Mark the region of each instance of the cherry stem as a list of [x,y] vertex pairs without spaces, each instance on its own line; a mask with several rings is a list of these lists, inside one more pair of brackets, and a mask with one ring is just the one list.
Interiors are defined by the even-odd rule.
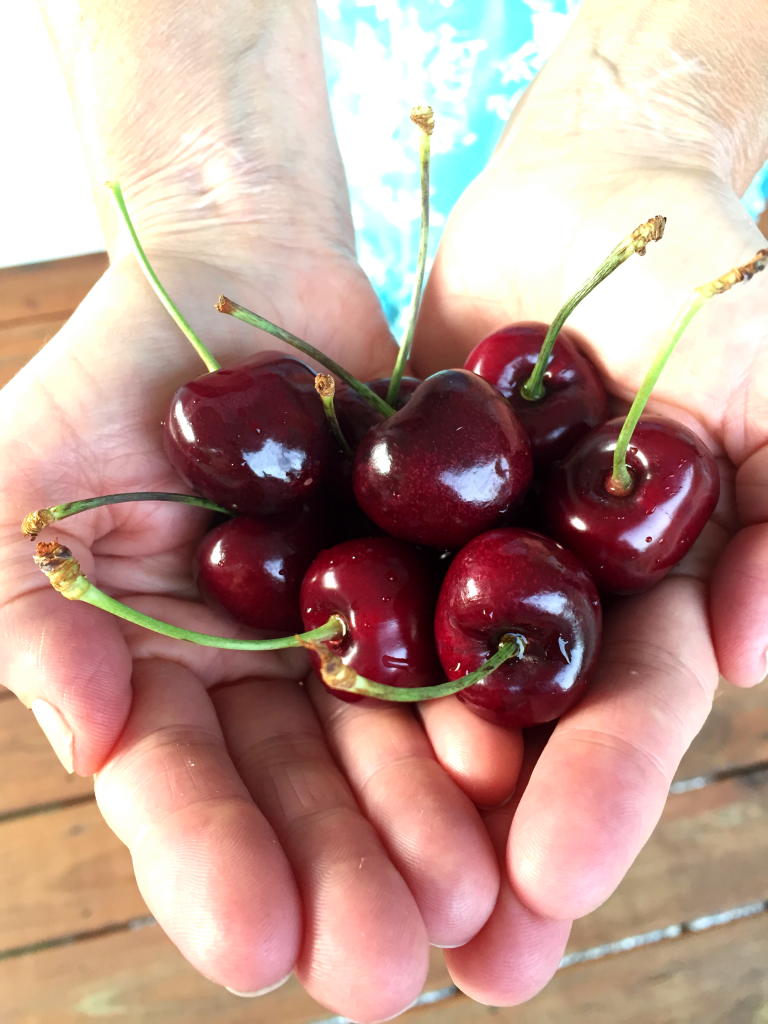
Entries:
[[105,505],[142,501],[164,501],[188,504],[231,516],[232,512],[206,499],[192,495],[163,492],[132,492],[112,494],[74,501],[37,510],[28,514],[23,521],[21,527],[22,533],[34,541],[41,530],[55,522],[86,511]]
[[392,416],[395,410],[366,385],[353,376],[336,362],[318,349],[289,332],[222,295],[216,305],[217,310],[258,328],[292,346],[328,369],[364,398],[368,403],[385,417]]
[[321,665],[320,675],[323,681],[329,688],[384,700],[400,702],[414,702],[439,698],[457,693],[485,678],[508,659],[523,656],[527,642],[523,636],[516,634],[505,634],[496,653],[487,659],[480,668],[457,679],[433,686],[409,688],[392,686],[375,682],[360,675],[346,665],[322,643],[302,641],[302,645],[314,651],[320,657]]
[[556,315],[547,332],[536,363],[530,376],[520,389],[521,396],[530,401],[538,401],[545,397],[546,391],[543,385],[543,378],[558,335],[564,323],[581,301],[633,254],[645,255],[647,244],[651,241],[659,241],[663,236],[666,218],[658,215],[642,224],[618,244],[595,272],[563,306]]
[[753,260],[694,290],[679,313],[645,377],[628,413],[619,435],[614,453],[612,474],[606,482],[606,489],[612,494],[619,497],[629,495],[635,486],[626,464],[626,453],[635,428],[660,374],[689,323],[700,309],[715,295],[721,294],[740,282],[749,280],[768,265],[768,248],[758,251]]
[[112,192],[115,202],[129,233],[135,254],[146,277],[156,294],[170,315],[185,335],[205,364],[208,370],[212,372],[220,369],[220,365],[202,342],[175,305],[155,273],[143,249],[128,212],[120,185],[118,181],[107,181],[107,186]]
[[347,457],[352,459],[354,454],[342,431],[336,414],[334,401],[335,389],[335,382],[332,376],[318,373],[315,378],[315,388],[322,401],[328,422],[336,440]]
[[410,357],[415,326],[420,305],[426,264],[429,230],[430,196],[430,170],[431,136],[434,129],[434,118],[432,108],[428,106],[413,107],[410,113],[411,120],[421,129],[419,154],[420,158],[421,186],[421,226],[417,268],[406,330],[392,374],[386,398],[387,403],[394,408],[396,407],[405,366]]
[[50,543],[38,542],[34,561],[48,577],[51,585],[65,597],[71,600],[83,601],[125,620],[171,638],[184,640],[206,647],[246,651],[262,651],[301,647],[308,643],[342,639],[346,632],[346,624],[341,616],[333,615],[324,625],[305,633],[282,638],[263,640],[245,640],[220,637],[183,629],[146,615],[105,594],[82,574],[79,564],[67,548],[55,541]]

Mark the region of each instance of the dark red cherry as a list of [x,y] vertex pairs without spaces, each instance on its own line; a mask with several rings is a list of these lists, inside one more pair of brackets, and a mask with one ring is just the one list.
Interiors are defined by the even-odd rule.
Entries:
[[165,450],[174,468],[189,485],[206,497],[240,513],[251,515],[275,514],[310,497],[322,484],[333,450],[322,404],[314,389],[314,371],[298,360],[273,352],[263,352],[255,357],[201,376],[181,387],[172,400],[164,431]]
[[575,336],[565,328],[558,334],[543,380],[547,395],[539,401],[527,401],[519,391],[532,372],[548,329],[546,324],[535,322],[521,322],[504,327],[485,338],[470,353],[464,366],[496,386],[509,401],[529,435],[534,463],[538,466],[545,465],[563,457],[584,434],[607,418],[608,412],[607,396],[596,370],[590,361],[577,350]]
[[[408,402],[417,388],[422,382],[420,379],[404,376],[401,380],[398,398],[396,405],[397,410],[402,409]],[[377,394],[382,398],[386,400],[391,378],[378,378],[375,380],[368,382],[368,386]]]
[[495,388],[467,370],[445,370],[431,376],[418,387],[405,407],[368,432],[358,447],[353,466],[354,493],[362,510],[386,532],[411,542],[446,549],[459,549],[476,535],[502,522],[531,482],[532,470],[529,441],[510,406]]
[[302,578],[321,547],[329,541],[329,527],[316,502],[274,517],[253,518],[239,517],[221,524],[203,538],[195,556],[195,573],[199,589],[206,603],[227,612],[238,621],[254,628],[283,633],[299,632],[303,626],[299,598]]
[[439,595],[435,620],[435,637],[441,662],[449,680],[477,669],[496,651],[503,636],[509,632],[523,636],[527,642],[523,657],[505,663],[480,682],[460,692],[457,697],[481,717],[508,727],[525,727],[550,721],[568,711],[582,696],[599,651],[602,619],[597,591],[587,571],[573,555],[552,539],[529,530],[502,528],[479,535],[458,554],[450,566]]
[[673,420],[658,416],[641,416],[628,447],[627,464],[634,486],[627,496],[614,496],[605,488],[612,471],[613,452],[624,420],[619,416],[589,433],[554,470],[544,489],[542,508],[548,531],[581,559],[602,591],[626,595],[646,590],[663,577],[689,550],[716,506],[719,495],[719,476],[715,460],[706,446],[690,429]]
[[433,622],[439,579],[430,563],[412,546],[390,537],[372,537],[348,541],[321,552],[309,568],[301,587],[301,605],[304,627],[308,630],[324,624],[333,613],[344,617],[349,632],[340,640],[327,645],[360,674],[377,682],[404,687],[429,686],[444,679],[433,641]]

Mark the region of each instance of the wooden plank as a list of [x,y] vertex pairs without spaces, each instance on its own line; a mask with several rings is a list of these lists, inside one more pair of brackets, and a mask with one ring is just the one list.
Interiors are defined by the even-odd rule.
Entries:
[[125,921],[149,914],[137,888],[128,851],[107,827],[94,803],[89,802],[51,812],[5,821],[0,827],[0,952]]
[[683,759],[676,775],[676,779],[689,779],[760,762],[768,762],[768,679],[749,689],[738,688],[723,681],[718,689],[710,716]]
[[0,387],[4,386],[61,328],[68,319],[68,314],[61,317],[39,321],[28,321],[4,327],[0,326]]
[[92,779],[68,774],[59,762],[31,712],[17,699],[10,694],[8,699],[0,700],[0,816],[20,811],[26,808],[66,801],[93,793]]
[[[160,1024],[294,1024],[306,1024],[332,1016],[330,1012],[308,996],[294,976],[279,990],[254,1000],[237,997],[202,977],[185,961],[156,924],[0,962],[0,1024],[81,1024],[88,1020],[112,1017],[129,1022]],[[426,989],[430,991],[450,984],[440,950],[434,950]]]
[[582,950],[616,940],[768,898],[768,770],[733,778],[669,798],[659,825],[613,896],[599,910],[575,923],[567,949]]
[[[413,1009],[399,1019],[405,1024],[618,1024],[764,1024],[768,1019],[768,915],[762,914],[732,923],[559,971],[544,991],[525,1005],[511,1008],[484,1007],[463,996]],[[160,1020],[175,1024],[172,1016]]]
[[51,261],[0,269],[0,325],[29,319],[66,318],[79,304],[108,267],[107,253],[100,252]]

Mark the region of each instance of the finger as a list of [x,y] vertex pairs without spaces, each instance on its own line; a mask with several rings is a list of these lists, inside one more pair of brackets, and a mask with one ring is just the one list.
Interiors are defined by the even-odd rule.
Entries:
[[708,715],[719,674],[709,636],[704,585],[690,579],[668,578],[643,596],[618,601],[607,617],[600,663],[584,701],[560,721],[532,775],[513,822],[508,851],[508,868],[515,891],[531,910],[546,917],[569,920],[592,911],[610,895],[649,836],[662,811],[677,764]]
[[327,750],[316,718],[301,687],[291,683],[272,684],[256,680],[215,690],[213,696],[231,755],[256,803],[273,826],[296,877],[305,913],[304,937],[297,963],[297,976],[309,993],[324,1005],[358,1021],[380,1020],[401,1012],[417,997],[427,973],[428,945],[424,926],[415,902],[374,831],[362,815],[344,779]]
[[[478,1002],[499,1006],[517,1005],[531,998],[542,989],[556,971],[570,933],[570,922],[545,919],[525,907],[514,892],[504,870],[499,895],[493,914],[479,934],[463,947],[446,951],[445,958],[450,974],[456,985]],[[508,835],[517,804],[551,730],[544,728],[527,731],[524,760],[519,782],[519,791],[510,803],[483,816],[503,870]]]
[[737,685],[748,686],[758,683],[768,674],[768,445],[751,455],[740,468],[736,476],[736,490],[739,520],[746,526],[734,536],[719,559],[713,576],[711,592],[712,627],[716,651],[721,671],[728,680]]
[[276,985],[291,972],[299,948],[301,929],[300,907],[293,875],[270,826],[251,799],[228,756],[211,702],[200,681],[183,666],[158,660],[137,662],[134,674],[134,700],[127,726],[114,753],[96,780],[97,801],[108,823],[131,851],[140,891],[161,925],[183,954],[206,978],[246,994]]
[[[66,769],[88,776],[101,767],[123,728],[131,703],[131,659],[117,620],[90,606],[67,600],[54,591],[32,561],[33,546],[21,539],[8,545],[0,562],[4,600],[0,613],[0,632],[4,640],[0,672],[0,682],[14,692],[26,706],[32,708],[53,747]],[[77,554],[82,556],[84,571],[92,571],[92,562],[86,549],[79,550],[73,541]],[[63,544],[70,540],[62,535]]]
[[488,808],[503,804],[513,793],[517,781],[523,753],[523,739],[520,730],[506,729],[480,718],[454,696],[423,702],[419,708],[422,721],[436,758],[446,772],[477,806]]
[[431,944],[451,947],[465,943],[482,927],[493,909],[499,886],[498,865],[479,814],[468,799],[437,763],[426,735],[410,709],[386,704],[371,708],[345,703],[328,693],[314,677],[309,682],[310,695],[333,754],[341,766],[366,817],[376,829],[391,858],[405,880],[419,908]]

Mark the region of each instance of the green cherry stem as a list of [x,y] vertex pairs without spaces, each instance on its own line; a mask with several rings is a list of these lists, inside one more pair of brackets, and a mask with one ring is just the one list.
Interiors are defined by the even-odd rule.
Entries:
[[430,195],[430,171],[431,137],[435,124],[432,107],[427,106],[412,107],[410,115],[412,121],[421,129],[420,144],[421,196],[421,226],[417,268],[406,330],[392,374],[386,398],[387,403],[394,408],[396,407],[405,366],[410,357],[414,332],[421,299],[427,254],[429,230]]
[[23,521],[21,527],[22,533],[34,541],[41,530],[55,522],[92,509],[106,505],[143,501],[156,501],[182,503],[207,509],[216,512],[232,516],[232,512],[206,499],[192,495],[164,492],[132,492],[112,494],[74,501],[37,510],[28,514]]
[[309,343],[222,295],[217,302],[216,308],[219,312],[227,314],[258,328],[292,346],[324,366],[359,394],[374,408],[386,417],[392,416],[395,410],[391,407],[371,389],[348,372],[335,361]]
[[501,638],[499,649],[477,670],[451,681],[426,687],[404,688],[378,683],[360,675],[329,650],[323,643],[303,640],[301,645],[313,651],[319,656],[321,664],[320,674],[323,681],[329,688],[384,700],[400,702],[414,702],[439,698],[457,693],[485,678],[506,661],[514,657],[521,657],[525,651],[526,639],[518,634],[507,634]]
[[557,337],[564,323],[581,301],[633,254],[645,255],[647,244],[651,241],[659,241],[663,236],[666,218],[658,215],[640,226],[617,245],[596,271],[563,306],[556,315],[548,330],[534,368],[528,380],[522,385],[520,392],[524,398],[530,401],[537,401],[545,397],[546,392],[542,382]]
[[611,494],[621,497],[631,493],[634,485],[626,464],[626,454],[632,435],[654,386],[680,338],[695,315],[713,296],[724,293],[741,281],[748,281],[768,265],[768,248],[759,251],[749,263],[731,270],[720,277],[694,290],[680,311],[645,377],[628,413],[619,435],[614,453],[612,474],[606,482],[606,488]]
[[315,388],[322,401],[331,430],[339,445],[347,457],[352,459],[354,454],[342,431],[336,414],[334,401],[335,389],[335,381],[332,376],[318,373],[315,378]]
[[198,353],[210,372],[220,369],[220,365],[196,334],[173,302],[152,268],[140,242],[127,209],[119,182],[115,181],[107,181],[107,186],[112,192],[116,205],[130,236],[136,257],[148,281],[165,308]]
[[79,564],[67,548],[55,541],[47,543],[38,542],[34,561],[48,577],[54,589],[70,600],[83,601],[125,620],[171,638],[189,641],[198,645],[215,648],[245,651],[262,651],[301,647],[308,643],[314,643],[343,638],[346,632],[346,624],[340,616],[331,616],[324,625],[303,634],[268,640],[243,640],[219,637],[188,630],[174,626],[144,614],[107,595],[94,585],[82,574]]

